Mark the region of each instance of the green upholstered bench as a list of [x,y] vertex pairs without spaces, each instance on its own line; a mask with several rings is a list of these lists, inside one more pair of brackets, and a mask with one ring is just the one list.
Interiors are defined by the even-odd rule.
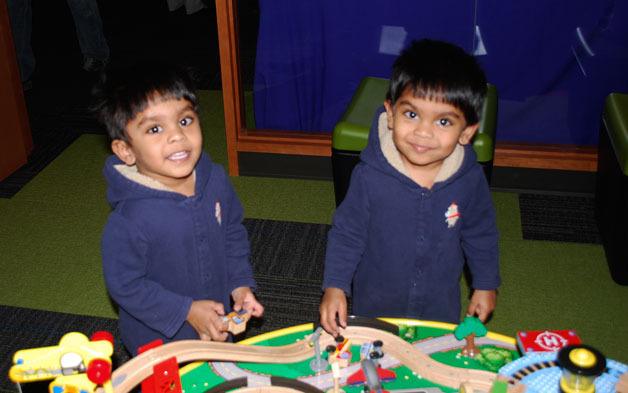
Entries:
[[603,114],[598,147],[598,164],[596,184],[596,213],[598,225],[611,275],[614,281],[622,285],[628,285],[628,231],[627,227],[628,219],[628,94],[613,93],[608,96],[606,100]]
[[[368,135],[374,115],[378,107],[382,106],[388,89],[389,79],[367,77],[362,80],[341,120],[335,126],[332,136],[332,164],[336,204],[339,205],[344,198],[349,185],[350,177],[353,168],[359,161],[359,154],[366,146],[368,139]],[[478,132],[473,141],[473,146],[478,158],[478,162],[483,166],[484,172],[489,183],[492,171],[497,117],[497,91],[494,85],[487,84],[487,96],[483,107],[482,118]]]

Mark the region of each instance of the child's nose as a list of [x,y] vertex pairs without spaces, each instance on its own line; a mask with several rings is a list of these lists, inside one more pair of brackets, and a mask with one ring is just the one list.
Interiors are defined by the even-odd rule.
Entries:
[[168,141],[171,143],[180,141],[184,139],[185,139],[185,135],[182,129],[177,125],[173,127],[172,127],[170,132],[169,135]]
[[415,128],[414,131],[415,135],[426,138],[431,137],[433,133],[432,130],[431,126],[432,125],[427,122],[419,122]]

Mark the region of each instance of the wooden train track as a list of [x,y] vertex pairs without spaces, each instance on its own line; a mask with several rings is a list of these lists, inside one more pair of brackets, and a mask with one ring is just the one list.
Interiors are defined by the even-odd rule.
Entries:
[[[126,393],[152,374],[154,366],[174,356],[178,363],[203,360],[263,363],[292,363],[302,361],[314,356],[314,348],[307,338],[295,343],[278,347],[241,345],[229,343],[188,340],[169,343],[152,349],[132,359],[114,371],[112,375],[112,383],[115,393]],[[489,392],[497,375],[487,371],[457,368],[436,361],[399,337],[381,330],[359,326],[350,326],[341,333],[356,345],[377,340],[382,340],[387,354],[396,358],[404,365],[420,376],[438,384],[457,389],[463,382],[475,390]],[[320,338],[320,347],[333,344],[333,337],[324,332]],[[511,380],[509,392],[522,391],[522,386]]]
[[558,367],[557,361],[542,361],[544,362],[539,362],[531,364],[517,371],[512,373],[512,376],[515,380],[520,381],[527,376],[533,373],[545,368]]
[[411,344],[400,338],[389,333],[364,327],[349,327],[343,335],[350,338],[356,344],[369,341],[380,340],[383,342],[386,353],[398,359],[400,363],[404,365],[423,378],[442,385],[453,388],[459,388],[462,382],[466,383],[475,390],[489,392],[497,375],[487,371],[457,368],[436,361],[422,352],[415,349]]
[[128,392],[146,378],[152,375],[154,366],[172,357],[176,357],[178,363],[202,360],[223,361],[234,361],[260,363],[288,363],[302,361],[314,356],[314,350],[306,340],[279,347],[255,346],[242,345],[229,343],[193,340],[183,340],[166,344],[152,349],[137,356],[115,370],[112,375],[112,383],[115,393],[124,393]]

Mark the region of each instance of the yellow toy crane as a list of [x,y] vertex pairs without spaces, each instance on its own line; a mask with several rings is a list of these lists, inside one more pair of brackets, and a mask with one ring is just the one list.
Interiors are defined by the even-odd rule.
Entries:
[[20,383],[39,381],[53,379],[49,386],[49,393],[94,393],[98,387],[102,387],[107,392],[113,392],[110,379],[112,370],[111,357],[113,350],[113,337],[109,332],[102,331],[93,333],[91,341],[83,333],[73,332],[64,335],[57,346],[53,346],[21,350],[16,352],[13,357],[13,365],[9,372],[9,377],[13,382]]

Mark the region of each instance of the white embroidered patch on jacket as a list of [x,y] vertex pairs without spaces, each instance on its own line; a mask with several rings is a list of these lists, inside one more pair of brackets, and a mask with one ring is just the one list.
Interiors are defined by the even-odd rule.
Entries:
[[460,213],[459,213],[457,204],[453,201],[445,213],[446,220],[448,227],[449,228],[450,228],[454,227],[460,216]]
[[219,201],[218,200],[215,204],[215,217],[219,225],[221,225],[222,219],[221,210],[221,206]]

